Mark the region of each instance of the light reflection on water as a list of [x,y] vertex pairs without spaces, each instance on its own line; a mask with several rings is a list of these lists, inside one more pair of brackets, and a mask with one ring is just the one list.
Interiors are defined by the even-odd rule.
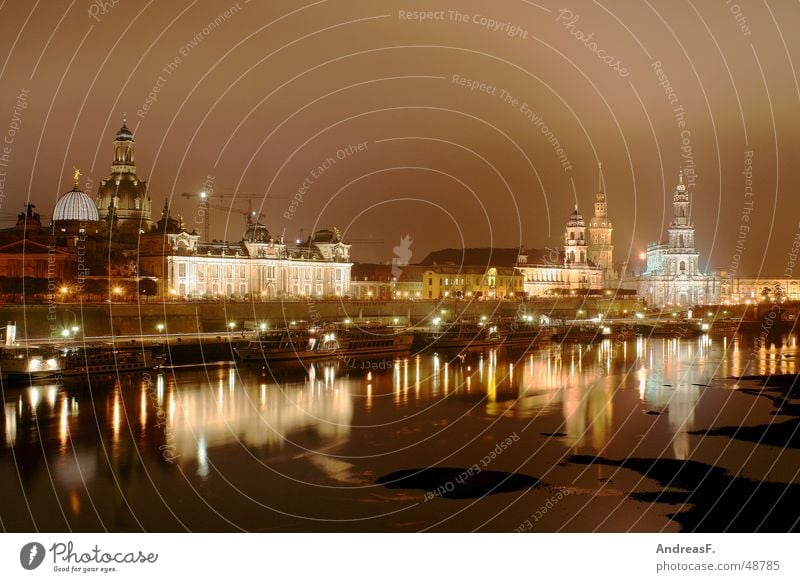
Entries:
[[[437,401],[465,396],[483,399],[485,414],[530,417],[560,408],[567,435],[573,439],[588,438],[596,448],[602,446],[612,425],[614,392],[634,385],[640,402],[667,415],[676,432],[694,428],[692,416],[702,386],[715,377],[796,373],[797,341],[793,334],[782,341],[755,348],[738,338],[644,339],[613,344],[610,339],[591,346],[569,344],[511,358],[492,351],[459,362],[437,354],[397,360],[367,372],[334,363],[310,365],[297,379],[279,382],[250,370],[211,368],[207,371],[163,370],[155,375],[155,385],[139,381],[132,395],[116,380],[95,397],[94,408],[103,401],[112,445],[118,446],[126,425],[135,424],[144,439],[148,428],[168,428],[182,457],[195,458],[199,451],[237,441],[251,447],[282,447],[296,433],[312,429],[321,440],[347,439],[356,407],[368,415],[376,406],[402,408],[412,403],[435,407]],[[7,399],[4,405],[4,447],[13,447],[20,438],[39,439],[38,431],[20,435],[21,420],[40,419],[40,431],[53,429],[59,445],[61,454],[68,452],[69,436],[86,396],[78,389],[59,390],[56,385],[39,385],[21,391],[16,399]]]
[[[82,506],[78,488],[102,474],[99,467],[112,466],[112,471],[144,461],[170,472],[179,469],[204,481],[214,475],[215,453],[227,456],[245,453],[242,463],[265,463],[346,445],[377,455],[393,452],[395,436],[412,427],[422,437],[432,431],[432,419],[447,424],[468,416],[486,424],[505,419],[536,423],[554,418],[561,445],[599,452],[619,433],[633,445],[641,435],[627,421],[646,412],[665,417],[673,457],[684,460],[690,453],[690,431],[698,428],[695,418],[705,387],[715,378],[797,373],[797,341],[794,334],[760,347],[741,338],[642,339],[614,344],[610,339],[591,346],[565,345],[514,357],[493,352],[450,361],[443,355],[426,355],[374,366],[319,364],[284,374],[278,381],[258,370],[229,368],[162,370],[146,379],[138,375],[94,383],[90,395],[85,386],[36,386],[5,393],[0,467],[32,472],[8,453],[12,447],[21,455],[41,453],[42,444],[56,485],[68,489],[68,508],[77,513]],[[329,471],[344,475],[348,466],[317,454],[313,462]],[[368,449],[374,438],[384,448]],[[27,479],[45,479],[40,471]]]

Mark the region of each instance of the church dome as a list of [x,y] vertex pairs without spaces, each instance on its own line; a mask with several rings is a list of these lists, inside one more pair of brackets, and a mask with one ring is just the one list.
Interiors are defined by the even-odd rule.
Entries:
[[53,222],[68,221],[95,222],[100,220],[98,209],[93,201],[88,195],[81,191],[76,187],[62,195],[56,203],[52,218]]
[[322,229],[315,232],[314,233],[311,239],[311,243],[317,244],[334,243],[341,242],[341,233],[335,228],[332,230],[326,229]]
[[250,224],[244,234],[243,239],[245,242],[256,243],[267,243],[272,241],[272,237],[269,232],[266,226],[258,222]]
[[118,131],[115,137],[115,141],[133,141],[133,134],[127,126],[124,120],[122,127]]
[[582,227],[585,225],[584,220],[582,215],[578,209],[577,204],[574,210],[570,215],[568,223],[568,227]]

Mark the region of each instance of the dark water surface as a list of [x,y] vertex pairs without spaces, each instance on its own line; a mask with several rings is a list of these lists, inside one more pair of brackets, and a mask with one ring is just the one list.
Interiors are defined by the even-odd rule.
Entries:
[[[431,354],[369,366],[339,363],[266,370],[228,366],[170,369],[64,386],[4,387],[0,451],[0,518],[5,531],[418,531],[675,531],[688,530],[785,531],[796,528],[800,514],[797,392],[785,378],[798,372],[796,337],[787,335],[758,350],[748,338],[651,339],[590,346],[566,345],[528,354],[488,353],[453,362]],[[783,385],[764,386],[764,380],[742,376],[783,375]]]

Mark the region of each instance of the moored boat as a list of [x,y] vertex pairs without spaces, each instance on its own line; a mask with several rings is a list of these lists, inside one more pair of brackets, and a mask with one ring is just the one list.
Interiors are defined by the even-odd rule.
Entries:
[[462,353],[466,352],[481,351],[488,349],[500,347],[503,343],[504,337],[498,324],[484,321],[478,322],[460,321],[453,323],[441,323],[432,328],[416,330],[414,338],[414,349],[420,351],[431,349],[439,351]]
[[247,345],[235,347],[234,352],[241,362],[251,362],[312,361],[338,358],[345,359],[389,358],[409,353],[414,338],[411,334],[397,328],[385,326],[368,326],[349,325],[345,326],[312,327],[297,329],[279,329],[259,331]]
[[53,377],[61,368],[60,354],[53,348],[33,346],[0,347],[0,378],[5,381],[28,380],[34,381]]
[[501,327],[502,343],[503,347],[517,350],[526,349],[536,349],[550,345],[554,329],[548,326],[544,326],[528,321],[513,321]]
[[157,347],[118,347],[111,344],[101,345],[70,347],[62,349],[60,377],[98,374],[110,374],[148,370],[159,367],[164,361],[164,356]]
[[45,347],[26,347],[4,348],[0,356],[0,368],[3,378],[12,383],[21,382],[33,382],[79,376],[101,374],[114,374],[147,370],[159,367],[165,358],[157,347],[120,347],[110,345],[76,345]]

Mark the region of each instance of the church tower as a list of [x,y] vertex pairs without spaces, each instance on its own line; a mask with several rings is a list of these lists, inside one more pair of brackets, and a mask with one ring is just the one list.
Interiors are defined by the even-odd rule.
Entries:
[[566,228],[564,241],[565,263],[566,266],[586,266],[587,262],[587,246],[585,236],[585,223],[576,203],[574,211],[571,214]]
[[97,194],[96,203],[99,212],[103,213],[103,217],[112,227],[112,236],[116,235],[127,236],[135,240],[139,233],[148,232],[153,226],[151,215],[151,199],[148,193],[146,181],[139,179],[136,173],[135,156],[135,140],[124,119],[123,124],[116,134],[113,142],[114,156],[110,176],[102,180]]
[[601,164],[599,162],[598,190],[595,196],[594,215],[589,222],[587,231],[588,241],[588,259],[597,266],[603,269],[603,279],[613,279],[613,251],[612,236],[613,226],[607,214],[607,201],[605,191]]
[[700,274],[698,264],[699,254],[695,248],[695,231],[690,214],[690,197],[684,182],[684,177],[682,169],[679,175],[679,181],[673,195],[673,203],[674,215],[668,230],[668,238],[663,267],[667,274],[675,276],[686,276],[691,277]]

